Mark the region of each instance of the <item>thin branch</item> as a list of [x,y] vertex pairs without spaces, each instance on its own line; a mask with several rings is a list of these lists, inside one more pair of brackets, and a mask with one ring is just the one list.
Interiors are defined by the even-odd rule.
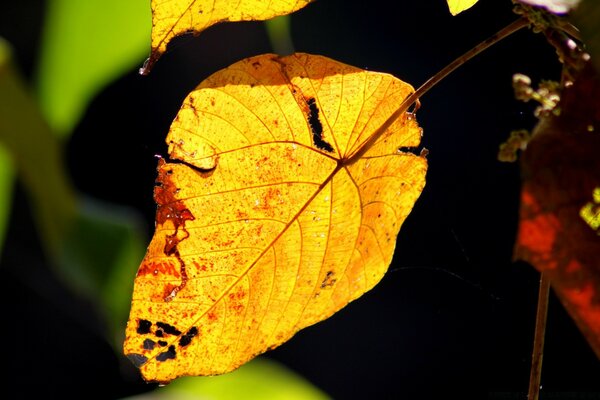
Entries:
[[410,105],[416,101],[458,67],[464,64],[491,46],[497,43],[521,29],[529,25],[529,21],[523,18],[520,18],[477,45],[453,61],[418,88],[411,96],[407,97],[401,106],[401,109],[408,102],[407,110]]
[[550,281],[546,274],[542,272],[540,278],[540,283],[538,295],[538,299],[535,330],[530,375],[528,396],[528,400],[538,400],[541,382],[541,373],[543,356],[543,352],[547,318],[550,287]]
[[457,68],[465,63],[491,46],[497,43],[530,24],[526,18],[519,18],[487,39],[472,48],[446,66],[423,84],[403,101],[397,110],[383,123],[375,133],[361,148],[358,152],[350,156],[348,161],[350,163],[360,158],[365,151],[391,126],[393,122],[407,111],[414,103],[418,103],[419,98],[421,97],[442,80]]

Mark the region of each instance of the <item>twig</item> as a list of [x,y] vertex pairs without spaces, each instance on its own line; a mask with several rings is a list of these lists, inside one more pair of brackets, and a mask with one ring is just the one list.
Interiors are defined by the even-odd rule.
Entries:
[[544,343],[547,317],[550,286],[550,281],[546,274],[542,271],[540,278],[540,284],[539,288],[535,330],[530,375],[528,396],[528,400],[538,400],[539,396]]
[[526,26],[529,25],[529,21],[524,18],[520,18],[477,45],[459,57],[449,64],[418,88],[413,94],[406,98],[400,108],[407,103],[406,110],[413,103],[416,101],[458,67],[462,65],[491,46],[495,44]]
[[365,151],[391,126],[394,121],[406,112],[414,103],[418,103],[419,98],[421,97],[442,80],[457,68],[465,63],[491,46],[497,43],[531,23],[525,18],[519,18],[487,39],[475,46],[465,53],[454,60],[428,80],[404,100],[396,111],[388,118],[362,147],[357,152],[350,156],[348,162],[351,163],[360,158]]

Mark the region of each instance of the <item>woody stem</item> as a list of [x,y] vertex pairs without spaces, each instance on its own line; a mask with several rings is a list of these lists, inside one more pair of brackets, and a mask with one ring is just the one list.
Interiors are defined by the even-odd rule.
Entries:
[[542,272],[540,278],[536,319],[532,356],[528,396],[528,400],[538,400],[540,388],[543,353],[547,317],[550,286],[550,281],[546,273]]

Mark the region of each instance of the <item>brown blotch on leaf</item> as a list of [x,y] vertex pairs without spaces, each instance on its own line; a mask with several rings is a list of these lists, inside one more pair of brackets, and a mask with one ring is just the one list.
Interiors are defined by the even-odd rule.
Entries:
[[172,180],[172,167],[161,158],[158,163],[158,175],[154,189],[154,199],[157,205],[156,220],[157,224],[165,225],[166,221],[171,221],[175,230],[173,233],[166,236],[164,250],[165,255],[170,256],[175,256],[180,264],[181,283],[176,287],[166,293],[164,300],[168,301],[172,300],[175,296],[187,284],[187,275],[184,263],[177,248],[178,244],[189,237],[189,233],[185,228],[185,221],[196,219],[182,201],[175,198],[178,189]]
[[158,274],[171,276],[175,278],[180,278],[180,273],[179,269],[171,262],[165,261],[167,262],[145,262],[141,264],[139,270],[138,268],[137,276],[149,275],[158,275]]

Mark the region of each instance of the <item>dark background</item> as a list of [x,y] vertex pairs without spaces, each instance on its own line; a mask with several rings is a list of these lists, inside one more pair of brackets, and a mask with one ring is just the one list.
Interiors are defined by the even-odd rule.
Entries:
[[[424,130],[423,144],[430,152],[426,188],[399,234],[396,254],[388,273],[375,288],[324,322],[298,332],[292,340],[265,355],[291,368],[337,399],[372,398],[424,399],[433,398],[526,399],[539,275],[531,266],[511,259],[518,217],[519,165],[496,161],[498,147],[514,129],[534,127],[533,105],[514,100],[510,78],[517,72],[529,75],[535,84],[541,79],[559,79],[560,66],[554,51],[541,36],[524,29],[468,62],[424,96],[417,118]],[[262,22],[216,25],[197,37],[178,38],[148,76],[137,75],[137,67],[97,95],[68,143],[66,155],[69,172],[79,192],[140,211],[147,226],[148,240],[153,230],[155,206],[152,197],[157,154],[166,155],[165,135],[185,95],[210,74],[243,58],[272,51]],[[26,392],[32,388],[42,389],[46,397],[68,397],[78,387],[85,387],[99,398],[117,398],[153,389],[139,380],[132,365],[116,356],[103,337],[103,325],[89,304],[68,292],[48,270],[34,229],[27,198],[18,187],[8,237],[0,267],[2,283],[0,306],[3,365],[9,371],[2,383]],[[444,0],[396,2],[345,0],[319,0],[292,15],[292,35],[296,51],[325,55],[342,62],[375,71],[389,72],[417,87],[452,60],[515,19],[511,1],[481,0],[473,9],[452,18]],[[551,295],[542,378],[542,398],[600,398],[600,363],[556,298]],[[44,2],[32,0],[2,4],[0,33],[14,45],[18,66],[28,78],[35,62]]]

